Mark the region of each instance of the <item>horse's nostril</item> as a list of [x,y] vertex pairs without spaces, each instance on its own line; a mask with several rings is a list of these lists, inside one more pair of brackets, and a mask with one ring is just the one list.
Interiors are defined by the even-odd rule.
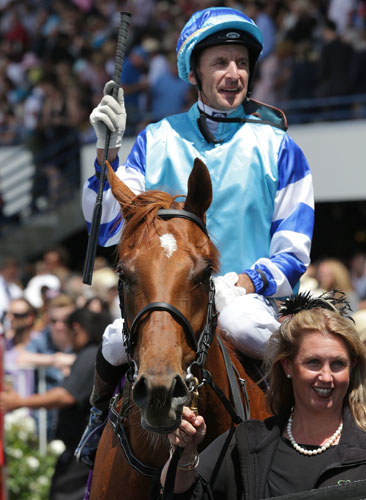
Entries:
[[188,394],[187,386],[179,375],[177,375],[172,386],[172,397],[175,398],[186,398]]
[[148,392],[146,380],[144,376],[141,376],[139,380],[135,383],[133,390],[133,399],[136,405],[140,407],[141,407],[145,406],[148,396]]

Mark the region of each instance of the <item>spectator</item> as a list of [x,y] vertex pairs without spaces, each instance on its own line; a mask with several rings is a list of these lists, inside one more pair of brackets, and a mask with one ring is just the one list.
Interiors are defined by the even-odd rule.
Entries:
[[310,291],[313,292],[319,289],[319,285],[318,281],[316,277],[316,266],[314,263],[310,263],[310,264],[306,271],[303,275],[300,280],[300,286],[299,291],[302,292]]
[[147,72],[149,59],[148,54],[140,45],[132,48],[124,63],[121,79],[121,85],[123,86],[125,98],[125,104],[128,117],[126,132],[127,135],[135,135],[138,130],[138,125],[143,121],[143,114],[146,109],[146,103],[148,87]]
[[[218,438],[201,453],[199,463],[197,447],[205,435],[205,425],[202,416],[195,416],[190,409],[185,408],[180,428],[169,435],[171,446],[183,448],[175,479],[175,498],[200,500],[213,499],[253,498],[258,499],[278,497],[330,486],[338,486],[346,479],[347,483],[364,479],[366,472],[364,453],[366,442],[366,350],[352,321],[339,313],[330,294],[326,298],[320,299],[290,300],[285,305],[288,316],[284,320],[280,329],[272,335],[269,343],[268,358],[270,385],[267,395],[268,404],[274,416],[262,421],[248,420]],[[161,498],[161,483],[157,480],[150,496],[150,500]],[[165,483],[168,462],[161,473],[161,482]],[[323,497],[332,498],[330,492]]]
[[57,276],[59,278],[62,288],[67,279],[71,276],[71,271],[69,267],[70,260],[70,256],[68,251],[65,247],[60,246],[49,249],[43,255],[42,259],[44,264],[44,269],[45,273]]
[[69,341],[77,355],[69,374],[62,383],[43,394],[35,394],[23,397],[12,390],[0,393],[0,405],[2,410],[10,411],[24,406],[33,409],[45,408],[49,410],[57,408],[59,416],[56,433],[56,438],[60,439],[65,443],[66,449],[58,459],[53,477],[48,500],[83,500],[89,470],[85,464],[75,462],[74,453],[75,447],[86,424],[89,413],[89,398],[92,386],[95,359],[102,332],[111,319],[108,315],[95,313],[85,309],[79,309],[70,314],[66,320]]
[[18,262],[13,256],[4,256],[0,258],[0,325],[3,323],[5,314],[9,308],[10,301],[20,297],[23,295],[23,290],[20,281],[20,270]]
[[316,56],[309,41],[304,41],[294,46],[294,61],[288,84],[288,94],[290,99],[310,99],[315,97],[315,91],[317,84],[318,61]]
[[155,82],[150,84],[149,92],[150,98],[150,111],[152,121],[157,121],[167,116],[185,111],[187,107],[189,93],[191,89],[191,85],[181,80],[178,76],[175,55],[171,54],[168,56],[169,64],[168,68],[164,73],[159,76]]
[[356,12],[357,0],[330,0],[329,2],[327,15],[329,19],[333,21],[335,25],[337,33],[342,36],[352,25],[353,17]]
[[70,192],[78,186],[80,181],[80,166],[78,128],[79,122],[75,120],[75,115],[70,106],[70,101],[67,97],[66,90],[58,80],[55,73],[49,73],[42,76],[28,101],[29,133],[27,137],[27,143],[32,152],[36,170],[34,177],[32,192],[32,212],[38,212],[44,210],[46,206],[54,207],[60,200],[70,196]]
[[108,303],[99,297],[95,296],[90,298],[86,300],[84,307],[94,312],[99,313],[105,312],[106,313],[110,314],[109,307]]
[[28,282],[25,288],[24,295],[34,307],[40,310],[42,309],[47,310],[47,307],[49,300],[57,296],[61,290],[61,283],[59,279],[56,275],[44,272],[45,269],[44,262],[38,262],[36,265],[37,272]]
[[273,2],[268,2],[265,0],[251,0],[245,3],[245,13],[254,20],[260,30],[263,34],[263,49],[259,61],[260,64],[272,53],[275,47],[275,35],[276,29],[274,21],[271,15],[272,11]]
[[110,266],[107,266],[100,269],[94,270],[93,276],[93,280],[91,288],[91,292],[93,293],[108,305],[109,311],[113,319],[120,318],[121,315],[119,306],[118,285],[118,277],[116,272],[112,270]]
[[351,93],[351,70],[354,59],[354,52],[351,46],[347,43],[343,42],[337,34],[336,24],[330,20],[326,20],[323,32],[323,37],[324,43],[320,53],[319,66],[319,88],[318,90],[320,97],[341,96]]
[[33,367],[22,367],[23,361],[21,356],[29,342],[39,334],[34,329],[36,317],[36,312],[32,305],[23,297],[10,301],[9,310],[7,314],[9,326],[5,331],[5,343],[4,362],[4,374],[7,381],[11,380],[12,387],[23,396],[31,395],[34,391],[34,371]]
[[[318,81],[317,77],[318,73],[318,56],[314,51],[311,44],[307,41],[303,41],[294,45],[294,59],[288,82],[288,100],[309,100],[316,97],[316,92]],[[287,111],[289,123],[294,121],[303,123],[312,120],[314,115],[314,109],[308,103],[302,107],[296,106],[295,111]]]
[[274,52],[267,57],[261,64],[260,75],[256,82],[253,92],[253,98],[263,102],[267,102],[273,105],[277,106],[281,105],[281,101],[287,100],[288,96],[289,84],[292,73],[294,63],[293,58],[293,43],[287,40],[277,43]]
[[316,36],[316,30],[318,26],[318,20],[314,12],[314,5],[306,0],[296,0],[291,3],[291,10],[293,17],[292,24],[284,35],[286,39],[291,41],[295,44],[306,42],[313,44]]
[[49,208],[55,207],[61,200],[65,200],[72,190],[79,186],[80,180],[80,146],[77,128],[78,123],[75,123],[75,116],[68,100],[65,88],[55,74],[50,73],[48,83],[44,88],[45,92],[42,108],[39,119],[39,131],[42,135],[43,149],[42,147],[41,167],[47,181],[47,190],[45,194]]
[[142,39],[143,35],[145,35],[149,28],[151,24],[156,6],[156,0],[127,0],[126,5],[127,10],[132,13],[131,19],[132,29],[132,37],[131,44],[132,46],[141,44]]
[[357,252],[352,256],[350,263],[350,277],[354,288],[360,300],[366,300],[366,253]]
[[147,76],[148,80],[148,83],[150,87],[156,84],[157,80],[161,77],[167,72],[170,72],[170,65],[167,57],[161,47],[162,45],[160,41],[154,38],[145,38],[142,43],[142,48],[146,51],[149,56],[149,67]]
[[[70,368],[75,359],[67,330],[66,321],[67,318],[75,308],[74,304],[70,298],[64,294],[60,294],[50,301],[48,310],[49,320],[48,324],[41,333],[26,346],[27,356],[24,356],[23,362],[36,364],[46,366],[45,371],[46,390],[59,386],[63,380],[65,375],[69,374]],[[47,418],[47,434],[49,439],[54,438],[57,419],[57,410],[48,411]],[[36,381],[36,391],[39,392],[38,381]]]
[[320,293],[334,289],[342,290],[346,295],[348,301],[349,301],[352,311],[356,311],[358,309],[359,299],[351,281],[350,274],[346,266],[338,259],[331,258],[327,258],[318,262],[316,276],[320,289],[317,293]]
[[356,329],[360,336],[361,341],[363,342],[366,347],[366,309],[360,309],[354,313],[353,316],[353,320],[355,321],[355,325]]

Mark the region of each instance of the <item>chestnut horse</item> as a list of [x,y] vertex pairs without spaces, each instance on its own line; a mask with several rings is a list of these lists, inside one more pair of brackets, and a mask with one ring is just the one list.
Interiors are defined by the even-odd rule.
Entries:
[[[118,249],[122,316],[124,320],[123,336],[133,371],[129,393],[126,389],[122,400],[114,408],[114,419],[108,422],[103,432],[97,452],[90,493],[90,500],[104,499],[143,500],[148,497],[150,480],[149,473],[163,464],[168,456],[168,441],[166,435],[179,426],[183,404],[188,406],[197,386],[191,381],[199,381],[198,412],[206,417],[207,433],[203,448],[217,436],[234,425],[235,419],[227,410],[227,403],[232,397],[227,370],[215,327],[214,289],[211,274],[218,271],[218,253],[205,228],[205,214],[212,200],[212,191],[210,175],[205,165],[196,159],[188,181],[188,192],[184,203],[163,192],[152,191],[136,196],[114,173],[108,164],[109,179],[114,197],[119,202],[124,220],[124,229]],[[236,379],[246,386],[247,397],[250,402],[250,417],[263,419],[267,416],[264,393],[247,374],[241,362],[229,348],[231,360],[235,367]],[[142,471],[131,466],[131,457],[126,457],[119,441],[128,442],[133,461],[146,467]],[[216,385],[222,390],[222,399],[217,393]],[[123,437],[115,431],[123,427]]]

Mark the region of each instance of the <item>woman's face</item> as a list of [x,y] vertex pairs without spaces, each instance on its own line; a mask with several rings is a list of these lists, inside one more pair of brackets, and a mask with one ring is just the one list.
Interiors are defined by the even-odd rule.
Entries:
[[334,288],[334,276],[331,268],[329,264],[325,262],[319,264],[317,271],[317,276],[316,276],[318,280],[320,288],[321,288],[328,291]]
[[303,335],[298,352],[293,360],[283,360],[282,363],[285,374],[291,376],[296,409],[297,412],[331,412],[337,414],[341,413],[344,399],[349,385],[351,362],[347,348],[341,337],[331,334],[322,334],[314,330]]

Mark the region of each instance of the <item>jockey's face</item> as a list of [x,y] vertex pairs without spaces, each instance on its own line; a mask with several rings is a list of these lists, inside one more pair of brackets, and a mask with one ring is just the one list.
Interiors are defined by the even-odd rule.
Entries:
[[[249,57],[248,50],[245,46],[239,45],[231,45],[227,44],[205,48],[200,56],[198,67],[198,74],[201,80],[201,85],[200,96],[203,102],[213,108],[223,111],[229,111],[238,107],[244,100],[247,94],[249,74]],[[192,84],[197,84],[192,71],[189,73],[189,79]]]

